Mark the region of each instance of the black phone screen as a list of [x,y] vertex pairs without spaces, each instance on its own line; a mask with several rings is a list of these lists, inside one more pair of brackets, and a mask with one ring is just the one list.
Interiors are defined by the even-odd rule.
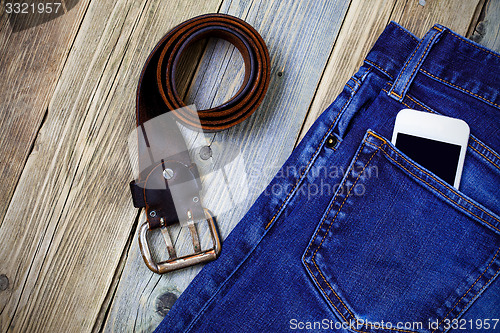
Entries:
[[453,187],[460,155],[461,146],[445,142],[424,138],[402,133],[397,133],[395,146],[413,160],[448,183]]

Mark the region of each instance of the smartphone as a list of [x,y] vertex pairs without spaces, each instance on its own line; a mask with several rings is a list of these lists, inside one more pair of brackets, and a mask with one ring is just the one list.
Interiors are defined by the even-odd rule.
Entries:
[[454,187],[458,189],[461,177],[470,131],[468,124],[462,120],[426,112],[409,109],[403,109],[397,114],[392,139],[392,143],[401,151],[418,164],[430,171]]

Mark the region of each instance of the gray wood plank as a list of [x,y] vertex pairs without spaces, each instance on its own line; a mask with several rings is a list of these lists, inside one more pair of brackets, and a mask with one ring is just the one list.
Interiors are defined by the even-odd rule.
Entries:
[[478,24],[474,28],[474,32],[470,38],[474,41],[483,45],[484,46],[496,51],[500,53],[500,0],[488,0],[483,8],[483,10],[480,16]]
[[305,135],[307,131],[324,109],[333,101],[343,88],[349,77],[356,72],[371,47],[385,26],[391,20],[395,20],[421,38],[436,22],[448,27],[461,34],[466,34],[469,26],[476,16],[477,8],[483,4],[482,0],[467,1],[457,0],[449,0],[427,1],[423,7],[418,1],[396,0],[398,1],[354,0],[347,15],[333,52],[329,60],[317,92],[313,100],[303,129],[300,134],[300,139]]
[[[268,1],[225,1],[220,11],[243,18],[261,33],[270,51],[272,66],[270,87],[262,106],[245,122],[225,132],[189,139],[194,141],[211,143],[214,153],[213,158],[204,165],[197,156],[192,156],[203,170],[217,169],[219,165],[226,165],[227,178],[238,188],[248,175],[236,165],[227,165],[236,155],[244,158],[247,170],[258,170],[252,174],[251,185],[241,193],[233,193],[233,203],[220,203],[221,187],[205,184],[204,204],[218,214],[218,225],[223,237],[227,236],[291,152],[293,146],[333,45],[348,5],[347,1],[304,1],[296,2]],[[148,271],[140,255],[136,237],[134,237],[104,331],[150,331],[159,323],[173,302],[200,270],[199,266],[159,276]],[[189,90],[187,99],[195,102],[200,109],[217,104],[226,99],[237,89],[243,75],[233,48],[225,43],[219,45],[209,45],[204,57],[210,62],[203,61],[198,69],[197,79],[204,73],[205,78],[195,81]],[[176,247],[185,253],[191,249],[190,239],[186,231],[173,230],[172,236],[177,240]],[[206,230],[202,230],[201,234],[206,238]],[[245,198],[238,198],[244,192]]]
[[5,9],[6,1],[0,1],[0,131],[0,173],[2,177],[2,191],[0,191],[0,224],[2,224],[6,210],[12,198],[13,193],[44,117],[51,97],[62,70],[63,65],[87,7],[90,0],[82,0],[68,12],[63,8],[59,8],[59,14],[50,15],[30,14],[8,14]]
[[[27,206],[15,216],[8,217],[7,209],[16,206],[20,197],[13,194],[14,190],[20,179],[29,154],[35,154],[39,148],[34,142],[44,118],[58,79],[89,2],[88,0],[73,1],[66,7],[60,9],[60,14],[49,15],[29,14],[8,14],[5,9],[5,1],[0,2],[0,133],[0,173],[2,177],[2,190],[0,194],[0,234],[2,238],[0,250],[0,275],[5,285],[0,291],[0,332],[6,332],[13,321],[12,316],[18,308],[24,305],[20,300],[22,290],[25,285],[29,286],[26,279],[30,264],[40,244],[28,236],[34,233],[38,226],[45,223],[33,217],[29,218],[26,213]],[[22,201],[36,202],[39,192],[25,193]],[[39,179],[34,179],[33,188],[41,184]]]

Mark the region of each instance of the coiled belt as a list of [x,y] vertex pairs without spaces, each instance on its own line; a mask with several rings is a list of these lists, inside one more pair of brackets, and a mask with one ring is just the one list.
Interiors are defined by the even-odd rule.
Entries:
[[[155,273],[163,273],[217,258],[220,251],[220,241],[215,225],[215,219],[209,211],[203,208],[200,198],[201,184],[196,165],[191,161],[186,144],[175,122],[178,121],[189,127],[207,132],[214,132],[227,129],[247,119],[262,102],[270,81],[270,62],[267,48],[262,38],[255,29],[241,19],[223,14],[208,14],[193,18],[175,27],[160,40],[147,59],[141,74],[137,91],[136,112],[139,142],[138,148],[140,177],[130,183],[134,206],[138,208],[145,207],[148,220],[140,227],[139,243],[146,265]],[[198,40],[214,37],[223,39],[234,45],[239,51],[244,59],[245,73],[241,87],[231,99],[223,104],[210,109],[197,111],[185,105],[177,91],[175,79],[176,70],[181,56],[188,47]],[[177,257],[166,227],[176,223],[186,223],[189,227],[193,239],[194,255]],[[148,230],[161,228],[166,240],[170,259],[156,264],[152,259],[146,236]],[[200,220],[208,220],[214,247],[208,250],[202,251],[194,222]],[[161,129],[163,140],[158,140],[152,133],[158,131],[153,120],[168,111],[175,121],[163,123]]]

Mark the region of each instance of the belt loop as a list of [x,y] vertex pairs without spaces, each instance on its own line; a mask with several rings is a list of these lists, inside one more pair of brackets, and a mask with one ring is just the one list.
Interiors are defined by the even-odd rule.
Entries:
[[404,98],[410,86],[420,67],[431,48],[440,38],[446,28],[437,24],[431,28],[421,40],[411,55],[408,59],[399,73],[392,87],[389,92],[389,96],[401,102]]

